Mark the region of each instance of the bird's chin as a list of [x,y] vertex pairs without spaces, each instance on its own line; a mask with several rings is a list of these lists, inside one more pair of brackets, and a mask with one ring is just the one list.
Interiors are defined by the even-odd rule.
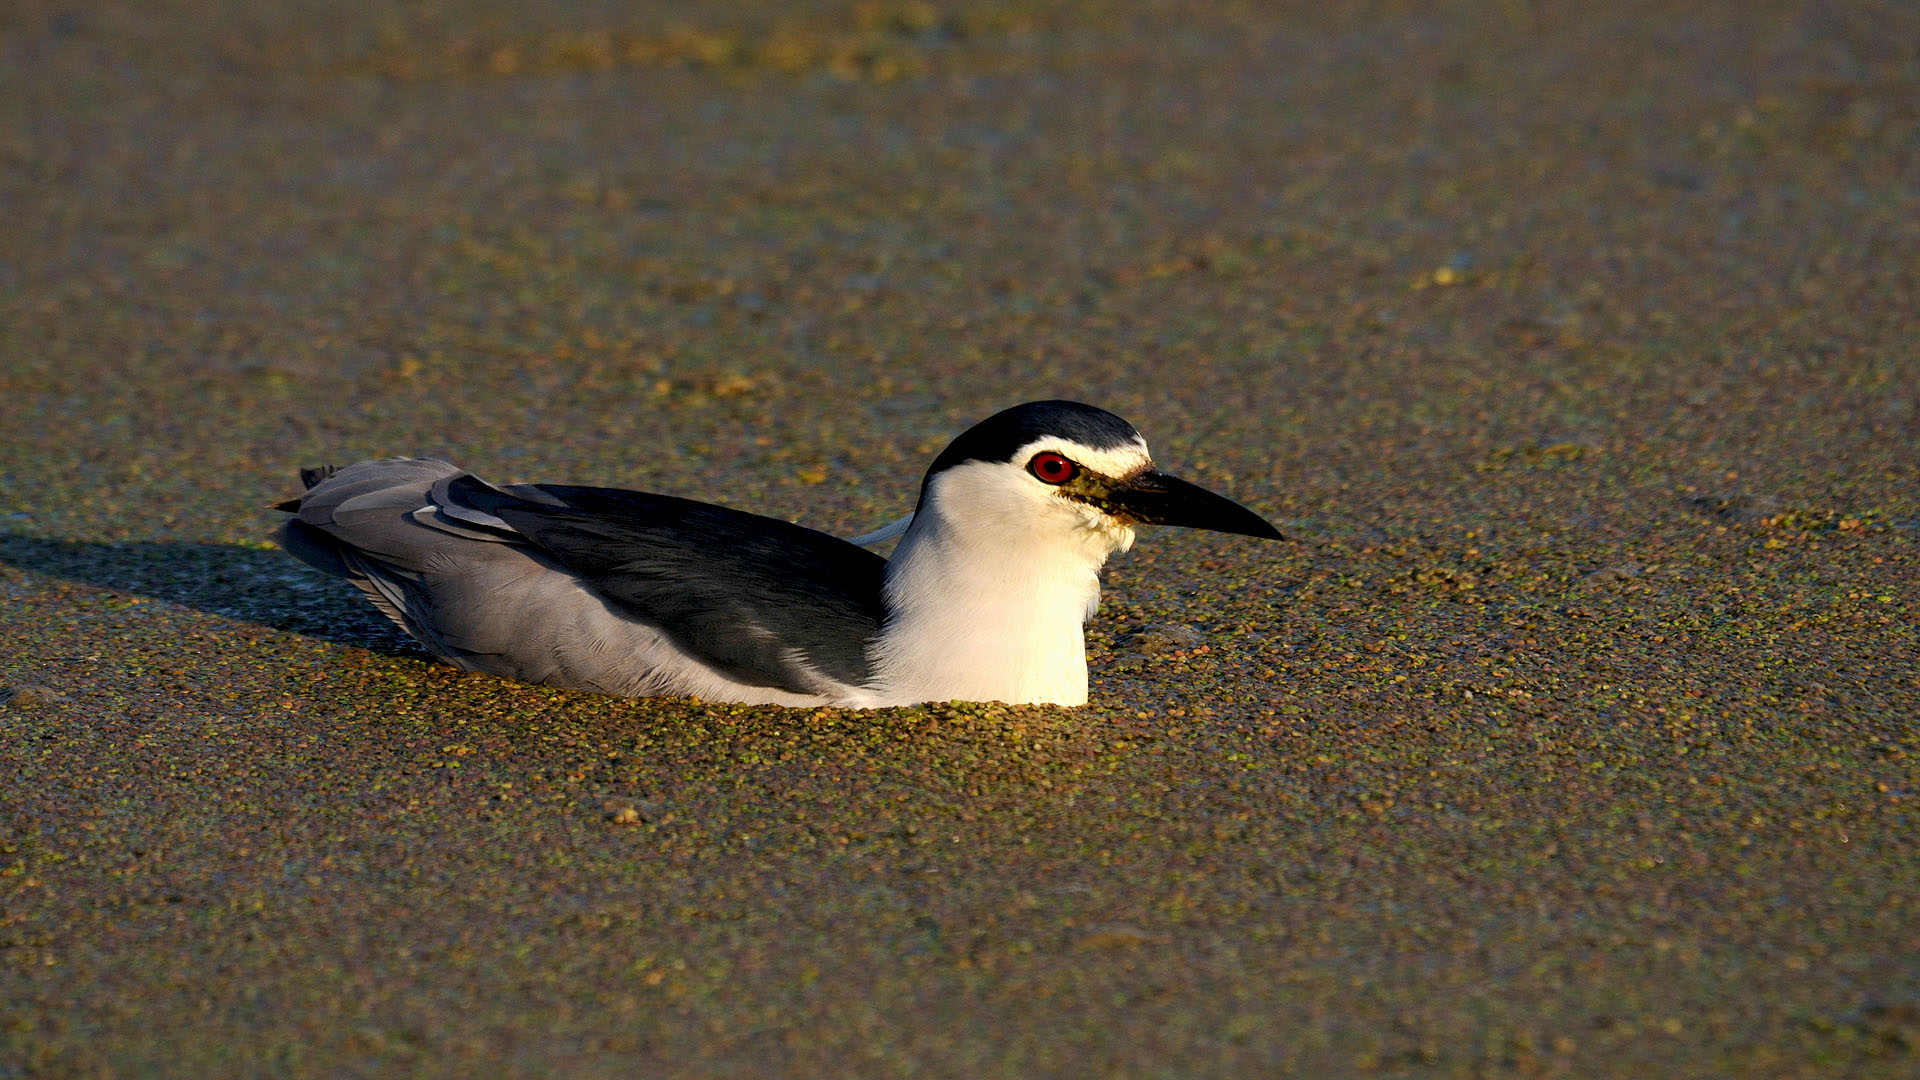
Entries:
[[1135,532],[1131,524],[1109,513],[1082,503],[1079,507],[1081,521],[1087,530],[1098,537],[1098,542],[1104,546],[1107,554],[1117,551],[1122,552],[1130,550],[1135,540]]

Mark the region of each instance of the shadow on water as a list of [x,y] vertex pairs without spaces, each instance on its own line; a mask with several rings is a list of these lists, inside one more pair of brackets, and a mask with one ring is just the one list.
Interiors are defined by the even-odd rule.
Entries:
[[425,657],[425,653],[362,599],[351,585],[325,577],[278,550],[225,544],[140,541],[114,543],[59,541],[0,532],[0,565],[173,603],[216,615],[396,656]]

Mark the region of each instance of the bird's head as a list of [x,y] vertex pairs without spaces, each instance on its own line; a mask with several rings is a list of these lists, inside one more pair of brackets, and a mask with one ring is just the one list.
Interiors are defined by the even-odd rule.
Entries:
[[1131,546],[1135,524],[1163,524],[1278,539],[1284,536],[1257,514],[1222,496],[1155,469],[1142,435],[1127,421],[1111,413],[1077,402],[1057,400],[1021,404],[983,420],[956,438],[933,462],[923,483],[916,516],[932,514],[954,528],[1002,533],[1014,544],[1023,536],[1074,540],[1095,550],[1098,558]]

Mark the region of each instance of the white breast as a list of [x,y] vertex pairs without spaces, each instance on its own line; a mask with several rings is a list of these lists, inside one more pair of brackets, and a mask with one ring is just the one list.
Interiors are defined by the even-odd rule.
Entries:
[[1085,704],[1087,687],[1083,624],[1099,601],[1098,572],[1111,552],[1131,545],[1132,532],[1098,512],[1047,493],[1039,503],[1024,484],[1011,484],[1006,464],[971,463],[942,472],[887,567],[885,588],[890,617],[874,648],[878,694],[886,704],[952,700],[993,700],[1015,703]]

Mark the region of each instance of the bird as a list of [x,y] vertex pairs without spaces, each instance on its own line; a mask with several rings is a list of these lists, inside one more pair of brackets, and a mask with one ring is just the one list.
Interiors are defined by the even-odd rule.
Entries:
[[[1047,399],[1006,408],[963,431],[931,462],[912,513],[888,527],[850,541],[776,518],[664,494],[561,484],[491,485],[458,466],[436,458],[391,458],[300,471],[305,493],[275,506],[291,514],[276,538],[291,556],[351,584],[435,657],[458,668],[521,681],[633,698],[688,697],[710,702],[867,708],[953,701],[1079,706],[1089,700],[1084,627],[1098,609],[1100,570],[1111,554],[1131,548],[1138,524],[1162,524],[1284,541],[1281,531],[1242,504],[1156,469],[1141,433],[1116,414],[1074,401]],[[899,538],[890,560],[864,547]]]

